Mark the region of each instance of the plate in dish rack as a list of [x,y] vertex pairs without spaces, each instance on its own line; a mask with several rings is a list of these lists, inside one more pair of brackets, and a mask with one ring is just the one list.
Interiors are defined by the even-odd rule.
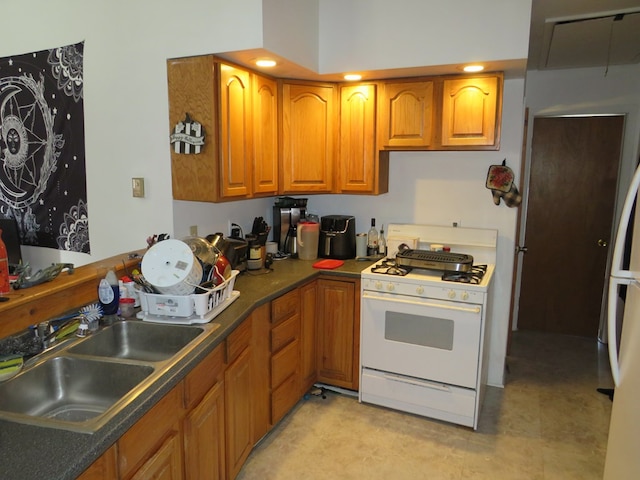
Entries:
[[240,291],[233,290],[228,298],[202,316],[194,314],[188,317],[177,317],[158,315],[153,315],[142,311],[137,314],[137,317],[142,320],[154,323],[159,323],[185,325],[209,323],[240,296]]

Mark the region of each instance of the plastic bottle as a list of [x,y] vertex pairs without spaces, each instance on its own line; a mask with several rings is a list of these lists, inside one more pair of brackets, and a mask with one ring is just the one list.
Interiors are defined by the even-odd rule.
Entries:
[[378,253],[383,256],[386,257],[387,250],[385,237],[384,234],[384,225],[381,225],[381,227],[378,239]]
[[375,226],[375,218],[371,218],[371,227],[368,232],[367,249],[367,255],[369,256],[378,255],[378,232]]
[[2,231],[0,228],[0,294],[5,294],[10,292],[9,268],[8,261],[8,256],[7,252],[6,247],[2,239]]
[[117,313],[119,304],[119,286],[117,278],[114,272],[111,269],[107,274],[104,279],[101,279],[98,288],[98,297],[103,310],[103,315],[114,315]]

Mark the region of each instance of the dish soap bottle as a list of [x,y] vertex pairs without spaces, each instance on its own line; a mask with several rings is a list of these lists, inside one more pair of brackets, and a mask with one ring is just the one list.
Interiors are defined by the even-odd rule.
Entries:
[[119,302],[119,286],[117,278],[114,271],[110,270],[104,278],[100,281],[98,288],[98,296],[102,309],[104,315],[112,315],[117,314]]

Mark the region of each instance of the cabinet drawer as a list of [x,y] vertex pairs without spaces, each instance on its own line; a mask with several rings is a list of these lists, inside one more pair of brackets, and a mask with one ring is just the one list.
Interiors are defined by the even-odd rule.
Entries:
[[184,394],[184,402],[185,408],[190,409],[196,405],[213,386],[223,378],[224,366],[224,343],[219,345],[198,365],[189,373],[185,379],[184,385],[185,389]]
[[279,386],[286,378],[296,372],[299,364],[299,341],[296,339],[278,352],[272,358],[272,363],[271,382],[272,388]]
[[272,422],[274,425],[296,404],[300,397],[299,387],[296,375],[292,375],[288,378],[277,388],[272,391]]
[[235,360],[242,352],[246,348],[250,345],[251,337],[251,317],[249,317],[229,335],[226,340],[226,364],[232,364]]
[[296,314],[272,328],[271,335],[271,351],[275,353],[288,343],[295,339],[299,338],[300,326],[300,316]]
[[299,314],[300,302],[300,298],[299,289],[295,289],[272,301],[272,315],[271,320],[274,325],[295,314]]

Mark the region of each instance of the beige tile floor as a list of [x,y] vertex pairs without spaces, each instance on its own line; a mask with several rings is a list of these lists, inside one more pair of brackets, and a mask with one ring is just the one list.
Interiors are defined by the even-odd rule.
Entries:
[[237,478],[241,480],[398,479],[506,479],[585,480],[602,478],[611,403],[608,397],[597,392],[595,388],[612,386],[606,362],[606,351],[592,339],[516,331],[508,363],[505,389],[489,388],[482,411],[478,431],[383,408],[359,403],[351,396],[329,392],[326,399],[314,396],[300,402],[254,450]]

